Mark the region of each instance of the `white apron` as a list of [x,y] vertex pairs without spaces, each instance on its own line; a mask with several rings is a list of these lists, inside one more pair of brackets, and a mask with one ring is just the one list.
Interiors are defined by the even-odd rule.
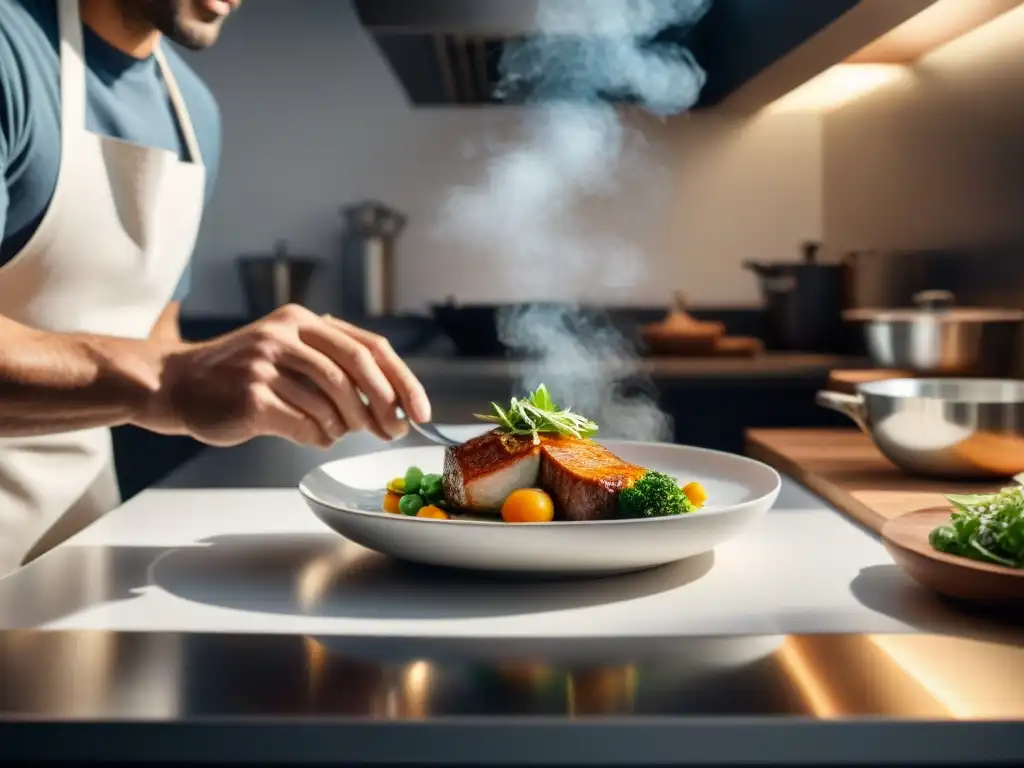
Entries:
[[[77,0],[58,0],[60,39],[61,112],[61,161],[55,193],[35,235],[12,260],[0,268],[0,313],[27,326],[54,332],[81,332],[146,339],[169,300],[192,253],[201,220],[206,174],[188,113],[169,67],[158,48],[156,57],[192,162],[183,162],[176,154],[86,132],[86,83],[82,29]],[[121,503],[108,428],[29,438],[0,438],[0,576],[52,548]]]

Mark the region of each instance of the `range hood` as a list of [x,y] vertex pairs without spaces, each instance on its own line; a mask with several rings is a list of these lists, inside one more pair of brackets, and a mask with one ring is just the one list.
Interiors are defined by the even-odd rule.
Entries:
[[[936,0],[712,0],[706,13],[689,25],[663,29],[652,38],[649,44],[685,48],[706,71],[707,80],[695,109],[733,104],[741,109],[756,109],[845,59],[930,5]],[[538,36],[537,13],[539,3],[570,5],[580,0],[354,0],[358,17],[385,57],[413,106],[519,105],[530,98],[529,89],[498,95],[499,65],[505,45]],[[564,29],[546,30],[570,44],[588,35],[567,21]],[[627,103],[633,100],[629,93],[608,95],[608,100]]]

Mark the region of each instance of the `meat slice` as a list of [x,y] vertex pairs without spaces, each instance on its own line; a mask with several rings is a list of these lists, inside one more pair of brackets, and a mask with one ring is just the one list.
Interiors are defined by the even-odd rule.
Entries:
[[478,512],[494,512],[500,509],[506,498],[515,490],[537,486],[540,467],[540,447],[529,437],[513,437],[492,431],[460,445],[446,449],[443,467],[443,483],[446,501],[461,509]]
[[551,438],[543,441],[540,471],[540,486],[550,493],[562,517],[571,521],[605,520],[615,518],[618,493],[646,474],[647,470],[624,461],[607,449],[594,441],[569,438]]

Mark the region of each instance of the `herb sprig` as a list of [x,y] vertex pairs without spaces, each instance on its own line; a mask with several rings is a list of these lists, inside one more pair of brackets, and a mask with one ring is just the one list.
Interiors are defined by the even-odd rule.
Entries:
[[493,414],[484,415],[476,414],[477,419],[498,425],[498,429],[507,435],[524,436],[532,436],[535,442],[539,441],[539,434],[556,434],[567,437],[582,438],[590,437],[598,431],[598,424],[574,412],[570,408],[559,409],[553,401],[546,386],[542,384],[536,390],[523,399],[512,398],[508,408],[503,408],[496,403],[492,403]]

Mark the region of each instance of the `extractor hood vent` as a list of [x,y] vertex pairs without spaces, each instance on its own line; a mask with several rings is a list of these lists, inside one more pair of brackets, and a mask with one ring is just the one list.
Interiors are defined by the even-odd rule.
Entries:
[[[521,105],[528,102],[556,100],[571,101],[577,98],[589,98],[589,88],[582,88],[585,97],[574,91],[572,77],[546,80],[543,86],[536,82],[502,83],[501,58],[510,47],[527,45],[532,38],[528,36],[477,36],[462,34],[434,34],[426,35],[385,33],[376,36],[376,40],[413,103],[422,106],[482,106]],[[572,35],[548,37],[545,41],[546,50],[563,46],[567,51],[566,58],[585,44],[592,46],[601,44],[599,40]],[[608,91],[601,94],[606,101],[618,103],[634,103],[638,100],[633,93]],[[678,43],[685,34],[671,30],[668,34],[677,38],[669,43],[664,35],[651,41],[651,45],[658,45],[687,50],[691,48]]]
[[[935,0],[712,0],[708,11],[691,24],[663,29],[647,43],[693,58],[707,74],[696,108],[720,105],[742,89],[744,107],[756,106],[758,98],[743,87],[762,78],[782,61],[783,74],[769,79],[770,90],[779,88],[796,72],[812,76],[847,57]],[[501,93],[501,61],[507,47],[538,39],[535,17],[539,3],[560,4],[564,10],[580,0],[354,0],[357,14],[385,57],[412,103],[419,106],[515,105],[540,100],[572,100],[572,77],[541,78],[548,92],[537,92],[537,82],[518,82],[513,90]],[[570,25],[544,37],[545,45],[601,45],[600,39]],[[632,93],[604,93],[606,100],[629,103],[635,101]]]
[[501,37],[480,37],[458,34],[381,34],[375,38],[413,103],[425,106],[460,105],[498,105],[504,102],[496,94],[501,56],[508,39]]

